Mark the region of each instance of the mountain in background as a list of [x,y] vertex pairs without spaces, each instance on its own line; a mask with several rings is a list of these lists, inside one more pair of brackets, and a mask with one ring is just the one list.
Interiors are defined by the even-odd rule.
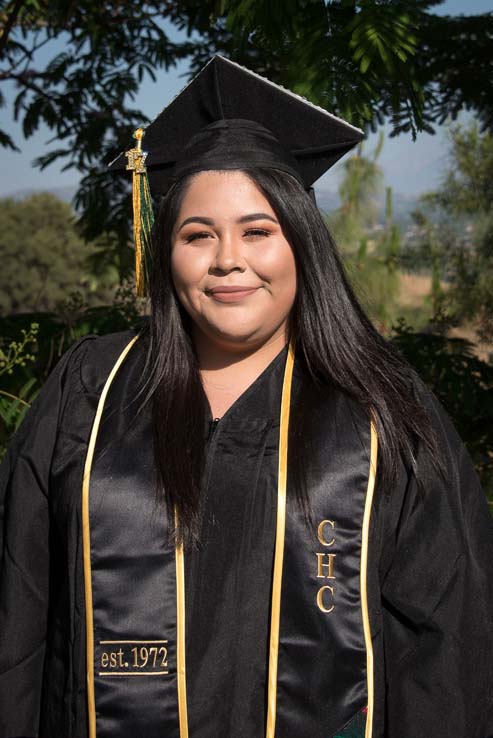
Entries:
[[65,202],[71,202],[77,190],[77,185],[67,186],[56,188],[40,189],[28,188],[16,191],[8,195],[4,195],[1,199],[11,198],[15,200],[22,200],[40,192],[48,192]]
[[[398,225],[402,231],[406,231],[412,222],[411,213],[419,207],[420,195],[409,195],[398,193],[393,193],[393,214],[392,221]],[[340,200],[339,195],[336,191],[323,187],[317,188],[315,189],[317,204],[323,213],[329,214],[340,207]],[[383,193],[377,198],[378,208],[378,223],[385,224],[385,194]]]
[[[399,193],[394,193],[393,198],[393,222],[397,223],[404,232],[411,223],[411,213],[419,206],[419,195],[407,195]],[[328,214],[336,210],[340,207],[340,200],[338,192],[323,186],[315,188],[317,204],[323,213]],[[71,202],[77,190],[77,185],[48,189],[47,191],[65,202]],[[24,199],[42,190],[34,189],[23,189],[13,193],[9,196],[16,200]],[[383,224],[385,220],[385,197],[383,194],[378,200],[378,221]]]

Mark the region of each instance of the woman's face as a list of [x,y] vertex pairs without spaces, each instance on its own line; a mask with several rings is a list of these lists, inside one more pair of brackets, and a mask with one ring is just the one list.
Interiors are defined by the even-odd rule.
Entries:
[[296,295],[296,270],[293,252],[281,229],[277,218],[269,203],[253,181],[240,171],[204,171],[194,177],[187,190],[173,231],[171,263],[173,280],[179,300],[203,336],[226,348],[235,349],[259,347],[286,332],[288,319]]

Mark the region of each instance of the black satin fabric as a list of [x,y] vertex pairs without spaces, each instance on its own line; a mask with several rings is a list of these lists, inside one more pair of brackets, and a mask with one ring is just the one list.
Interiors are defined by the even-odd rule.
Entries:
[[247,167],[263,166],[284,171],[292,175],[304,186],[295,157],[286,147],[281,144],[271,131],[255,121],[240,119],[221,119],[210,124],[196,134],[184,148],[180,158],[171,171],[174,180],[201,171],[207,170],[240,169]]
[[[327,738],[334,735],[368,704],[366,656],[361,604],[360,567],[362,548],[362,529],[370,465],[370,422],[368,417],[342,395],[303,381],[303,371],[295,368],[292,404],[291,446],[297,445],[296,453],[303,455],[303,477],[314,526],[308,531],[304,517],[294,498],[293,479],[289,478],[281,609],[276,734],[285,738]],[[317,603],[317,595],[324,587],[320,605],[331,612],[322,611]],[[322,528],[321,541],[316,532],[322,521],[330,521]],[[329,556],[334,558],[329,569]]]
[[[370,530],[369,575],[369,606],[374,648],[375,700],[374,738],[490,738],[493,734],[493,708],[492,687],[493,538],[491,518],[470,462],[448,419],[433,398],[418,385],[415,392],[428,409],[448,470],[445,481],[437,476],[422,450],[418,450],[420,490],[410,470],[403,466],[398,471],[398,481],[388,498],[378,494],[378,483]],[[112,365],[131,337],[130,333],[84,339],[65,355],[47,382],[11,446],[1,469],[0,664],[0,738],[88,738],[85,678],[85,625],[80,498],[83,464],[98,398]],[[342,425],[349,435],[352,422],[348,407],[338,400]],[[270,448],[274,448],[271,425],[264,444],[264,462]],[[192,717],[206,737],[209,718]],[[265,612],[259,612],[259,638],[246,646],[260,642]],[[261,571],[273,552],[265,549],[266,558],[256,563]],[[215,655],[220,660],[224,652],[218,639]],[[212,721],[208,738],[220,735]],[[208,682],[205,666],[199,693]],[[192,619],[188,634],[192,642],[201,640],[192,633]],[[254,692],[254,683],[245,684],[244,692]],[[228,724],[222,735],[236,736]],[[226,579],[240,587],[241,572],[236,583],[232,576]],[[263,733],[252,732],[247,738],[259,738]],[[205,621],[200,634],[208,634]],[[239,676],[230,670],[231,682]]]
[[125,735],[149,738],[179,738],[176,654],[176,574],[175,549],[167,528],[165,514],[156,504],[152,446],[152,429],[148,412],[138,413],[139,400],[134,398],[142,371],[140,352],[136,352],[120,368],[106,398],[92,463],[89,490],[91,568],[94,646],[94,677],[96,712],[96,735],[100,738],[114,738]]

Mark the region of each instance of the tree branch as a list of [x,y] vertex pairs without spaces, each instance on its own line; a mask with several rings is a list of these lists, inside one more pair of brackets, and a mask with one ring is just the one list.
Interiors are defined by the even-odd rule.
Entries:
[[0,394],[5,396],[9,398],[10,399],[17,401],[22,404],[30,408],[30,404],[21,398],[6,391],[2,390],[0,390]]
[[12,11],[5,24],[2,35],[0,38],[0,56],[2,55],[7,43],[10,32],[17,18],[23,4],[23,0],[16,0]]
[[45,91],[34,82],[32,78],[36,76],[43,79],[43,73],[39,72],[30,72],[15,73],[11,72],[0,73],[0,79],[11,79],[15,80],[25,87],[50,101],[52,100],[52,96]]

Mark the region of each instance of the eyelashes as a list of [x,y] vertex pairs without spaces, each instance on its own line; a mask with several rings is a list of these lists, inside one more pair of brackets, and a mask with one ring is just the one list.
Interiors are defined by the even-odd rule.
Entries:
[[[272,233],[268,230],[260,228],[250,228],[243,233],[243,237],[252,239],[268,237]],[[205,231],[203,232],[195,232],[188,235],[185,239],[185,243],[191,243],[195,241],[201,240],[205,240],[213,237],[211,233]]]
[[207,239],[210,235],[210,234],[206,232],[195,232],[186,237],[185,240],[186,243],[190,243],[197,240]]
[[271,235],[271,232],[267,230],[260,228],[255,228],[251,229],[248,229],[244,234],[244,236],[263,237],[267,237]]

